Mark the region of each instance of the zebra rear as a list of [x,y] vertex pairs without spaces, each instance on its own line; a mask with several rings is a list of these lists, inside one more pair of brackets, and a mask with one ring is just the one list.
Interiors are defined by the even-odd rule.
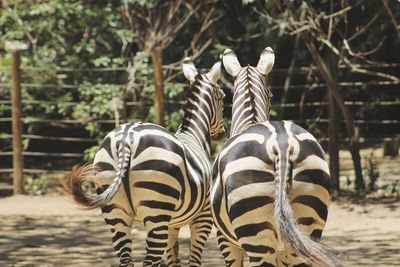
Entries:
[[272,69],[274,58],[272,49],[266,48],[263,52],[257,67],[241,67],[233,51],[228,50],[224,53],[223,60],[226,70],[235,78],[233,104],[232,135],[219,154],[213,165],[213,188],[211,197],[214,222],[218,230],[218,242],[227,266],[243,266],[244,251],[249,257],[251,266],[308,266],[313,263],[319,266],[337,266],[335,257],[326,249],[314,240],[320,238],[327,218],[329,198],[330,179],[328,166],[324,158],[324,152],[313,136],[301,127],[290,122],[280,121],[267,121],[270,103],[271,93],[266,83],[266,76]]
[[[168,266],[179,266],[179,260],[176,248],[179,229],[182,225],[189,224],[191,231],[191,241],[189,266],[200,266],[202,251],[212,227],[212,221],[209,203],[210,180],[211,176],[210,155],[210,145],[211,137],[224,131],[222,115],[223,94],[216,84],[220,71],[220,63],[215,64],[207,74],[198,74],[192,63],[185,63],[184,72],[192,85],[188,95],[181,126],[176,134],[171,134],[165,129],[156,125],[147,123],[125,124],[109,133],[104,140],[93,162],[94,172],[90,173],[90,167],[86,166],[73,170],[66,187],[75,200],[88,208],[101,207],[103,215],[112,232],[113,245],[120,260],[120,266],[133,266],[130,231],[134,221],[143,222],[147,232],[147,253],[143,266],[159,266],[164,252],[167,251]],[[98,186],[98,196],[86,196],[79,187],[83,181],[94,181]]]

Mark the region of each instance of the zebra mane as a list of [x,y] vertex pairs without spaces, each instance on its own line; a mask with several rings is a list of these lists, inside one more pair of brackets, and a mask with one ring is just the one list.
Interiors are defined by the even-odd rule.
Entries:
[[[269,110],[265,110],[265,114],[266,118],[269,118],[269,112],[270,98],[272,95],[270,88],[266,81],[263,80],[263,75],[258,71],[256,67],[248,65],[243,68],[241,72],[237,78],[238,81],[243,80],[235,84],[234,92],[237,93],[238,87],[242,86],[244,81],[245,85],[245,90],[249,96],[249,103],[251,107],[251,123],[258,123],[258,117],[264,115],[259,113],[257,110],[256,96],[261,96],[263,100],[261,104],[266,106],[264,107]],[[258,87],[256,83],[258,83]]]
[[252,116],[251,123],[256,123],[256,117],[257,113],[255,99],[255,94],[258,93],[251,89],[254,89],[250,82],[250,77],[251,79],[252,74],[250,70],[250,66],[248,65],[247,64],[246,71],[246,80],[247,80],[246,84],[246,88],[248,91],[250,99],[250,103],[252,112]]
[[195,93],[200,93],[200,89],[201,85],[200,81],[205,78],[203,78],[204,71],[200,71],[196,76],[193,83],[190,84],[190,88],[184,93],[185,103],[183,109],[184,112],[181,123],[178,130],[179,132],[186,129],[190,123],[191,117],[192,119],[194,109],[197,108],[188,100],[192,99],[196,99]]

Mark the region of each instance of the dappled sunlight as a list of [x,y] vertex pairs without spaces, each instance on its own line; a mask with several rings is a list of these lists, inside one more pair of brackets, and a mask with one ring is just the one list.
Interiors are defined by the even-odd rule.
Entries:
[[[0,234],[0,266],[37,266],[38,262],[42,266],[64,265],[69,266],[117,266],[117,258],[112,248],[109,230],[98,213],[86,215],[70,203],[60,199],[58,210],[54,210],[54,205],[48,202],[57,202],[57,197],[47,197],[35,198],[36,204],[41,206],[40,214],[31,209],[21,210],[19,215],[10,214],[7,210],[12,210],[16,203],[12,204],[13,198],[0,200],[1,211]],[[361,203],[356,204],[350,199],[341,198],[331,205],[330,214],[322,240],[325,244],[337,251],[346,266],[395,266],[400,260],[400,214],[392,211],[399,211],[400,203],[392,199],[384,198],[366,199]],[[224,266],[222,257],[217,246],[214,230],[207,244],[203,256],[203,267]],[[140,266],[145,254],[145,231],[140,225],[132,231],[133,239],[133,252],[136,264]],[[188,259],[189,234],[187,228],[182,228],[180,235],[180,254],[182,262],[186,263]],[[32,200],[28,197],[16,199],[19,206]],[[3,204],[5,200],[9,205],[7,209]],[[69,213],[63,214],[63,209]]]

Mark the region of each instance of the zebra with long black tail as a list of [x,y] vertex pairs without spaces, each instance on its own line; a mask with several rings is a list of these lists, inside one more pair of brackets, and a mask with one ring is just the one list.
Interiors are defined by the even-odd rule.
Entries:
[[211,196],[212,213],[217,230],[218,242],[227,266],[243,266],[244,254],[248,254],[251,266],[337,266],[335,256],[316,240],[320,239],[327,218],[330,187],[330,177],[328,165],[324,157],[324,152],[314,137],[304,129],[294,123],[286,121],[269,121],[270,100],[272,95],[266,81],[267,75],[272,69],[274,62],[274,52],[268,47],[262,51],[258,65],[242,67],[233,51],[226,49],[222,58],[225,69],[234,79],[231,137],[221,150],[214,163],[213,170],[213,184]]
[[[192,62],[187,58],[183,65],[184,76],[190,81],[182,122],[176,134],[172,134],[160,126],[149,123],[134,123],[121,125],[107,135],[95,157],[93,164],[75,168],[65,183],[66,191],[72,195],[75,201],[89,209],[100,207],[106,223],[111,228],[113,245],[120,260],[120,266],[133,266],[131,230],[134,221],[143,222],[147,232],[147,252],[143,266],[159,266],[166,250],[168,266],[180,266],[177,248],[178,231],[181,226],[189,224],[191,232],[189,266],[201,266],[201,253],[213,226],[210,208],[210,186],[211,182],[210,147],[211,138],[224,133],[223,118],[223,93],[216,83],[220,75],[221,63],[217,62],[208,73],[198,73]],[[93,181],[98,187],[98,196],[86,195],[82,190],[81,186],[84,181]]]

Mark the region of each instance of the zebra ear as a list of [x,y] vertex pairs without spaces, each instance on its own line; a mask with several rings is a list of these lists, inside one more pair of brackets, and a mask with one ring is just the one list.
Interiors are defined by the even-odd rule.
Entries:
[[223,64],[225,69],[231,76],[236,77],[241,69],[242,68],[238,60],[236,55],[232,50],[228,49],[226,49],[223,54],[222,58]]
[[194,81],[195,78],[198,73],[196,69],[196,68],[193,63],[189,57],[186,57],[183,62],[182,67],[183,72],[185,77],[191,82]]
[[275,57],[272,48],[268,47],[262,51],[259,62],[258,63],[257,68],[263,75],[267,75],[272,69],[274,64]]
[[206,75],[213,83],[217,83],[221,75],[221,63],[219,60],[218,63],[217,61]]

